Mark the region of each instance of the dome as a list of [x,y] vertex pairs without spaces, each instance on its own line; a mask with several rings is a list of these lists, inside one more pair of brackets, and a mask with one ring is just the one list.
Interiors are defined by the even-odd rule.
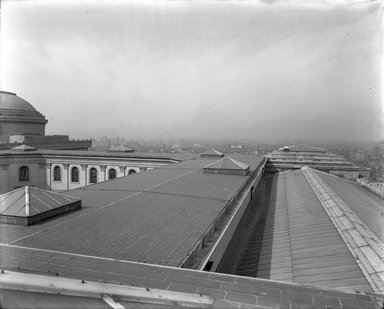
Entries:
[[0,142],[9,142],[11,136],[22,135],[30,135],[45,136],[45,126],[48,121],[46,120],[44,116],[25,100],[17,96],[15,93],[0,91]]
[[14,93],[2,91],[0,91],[0,109],[25,110],[23,111],[33,111],[35,112],[36,110],[32,105],[25,100],[19,97]]

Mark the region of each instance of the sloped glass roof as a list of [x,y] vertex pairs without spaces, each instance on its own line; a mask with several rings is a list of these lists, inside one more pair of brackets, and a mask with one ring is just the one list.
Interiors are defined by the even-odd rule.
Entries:
[[208,150],[200,154],[201,155],[205,156],[204,155],[214,156],[223,157],[224,155],[224,154],[214,149],[209,149],[211,150]]
[[80,199],[57,193],[37,188],[26,186],[4,194],[0,195],[0,215],[7,216],[27,217],[32,216],[73,203],[80,200]]
[[228,169],[243,170],[249,168],[249,167],[247,164],[240,162],[228,157],[226,157],[222,159],[204,167],[204,168],[213,169]]

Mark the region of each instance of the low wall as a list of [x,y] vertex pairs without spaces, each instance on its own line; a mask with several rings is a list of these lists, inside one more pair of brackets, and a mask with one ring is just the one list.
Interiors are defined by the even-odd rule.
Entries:
[[[266,159],[264,159],[260,164],[256,170],[252,173],[247,181],[228,204],[222,212],[200,240],[191,251],[185,260],[181,263],[180,267],[206,269],[210,271],[215,271],[230,242],[235,231],[255,191],[255,189],[263,176]],[[196,263],[199,259],[199,255],[209,244],[212,244],[212,238],[214,238],[215,233],[216,239],[214,243],[206,253],[204,258],[196,266]]]

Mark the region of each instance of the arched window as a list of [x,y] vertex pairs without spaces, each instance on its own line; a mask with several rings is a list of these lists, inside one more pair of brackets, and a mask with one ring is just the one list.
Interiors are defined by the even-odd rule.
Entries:
[[19,173],[19,181],[29,181],[29,168],[26,166],[22,166],[21,168],[20,166]]
[[79,182],[79,174],[78,169],[77,167],[73,167],[71,170],[71,182]]
[[130,170],[129,170],[128,174],[130,175],[136,173],[136,171],[132,169]]
[[97,172],[96,168],[91,168],[90,171],[90,183],[97,183]]
[[109,179],[112,180],[110,179],[115,179],[116,177],[116,170],[112,168],[113,169],[110,169],[108,173],[109,175]]
[[54,169],[54,181],[61,181],[61,170],[59,166],[55,166]]

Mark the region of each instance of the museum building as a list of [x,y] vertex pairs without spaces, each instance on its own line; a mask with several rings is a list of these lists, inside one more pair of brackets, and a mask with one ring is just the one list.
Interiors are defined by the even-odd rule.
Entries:
[[85,186],[178,162],[181,160],[155,155],[139,155],[127,152],[125,148],[111,149],[114,151],[87,151],[91,144],[91,140],[69,140],[68,135],[45,135],[46,118],[29,103],[14,93],[1,91],[0,96],[0,194],[26,186],[30,186],[59,192],[74,189]]
[[[214,150],[186,159],[129,153],[39,149],[33,145],[20,143],[11,149],[0,151],[0,308],[188,308],[323,308],[382,308],[384,300],[384,211],[382,198],[353,181],[327,173],[321,168],[331,166],[333,171],[347,164],[326,154],[321,155],[323,150],[302,145],[283,150],[276,158],[234,154],[229,157]],[[46,123],[34,113],[40,124],[30,128],[43,130]],[[8,102],[8,110],[16,107],[25,101],[14,100],[13,106]]]

